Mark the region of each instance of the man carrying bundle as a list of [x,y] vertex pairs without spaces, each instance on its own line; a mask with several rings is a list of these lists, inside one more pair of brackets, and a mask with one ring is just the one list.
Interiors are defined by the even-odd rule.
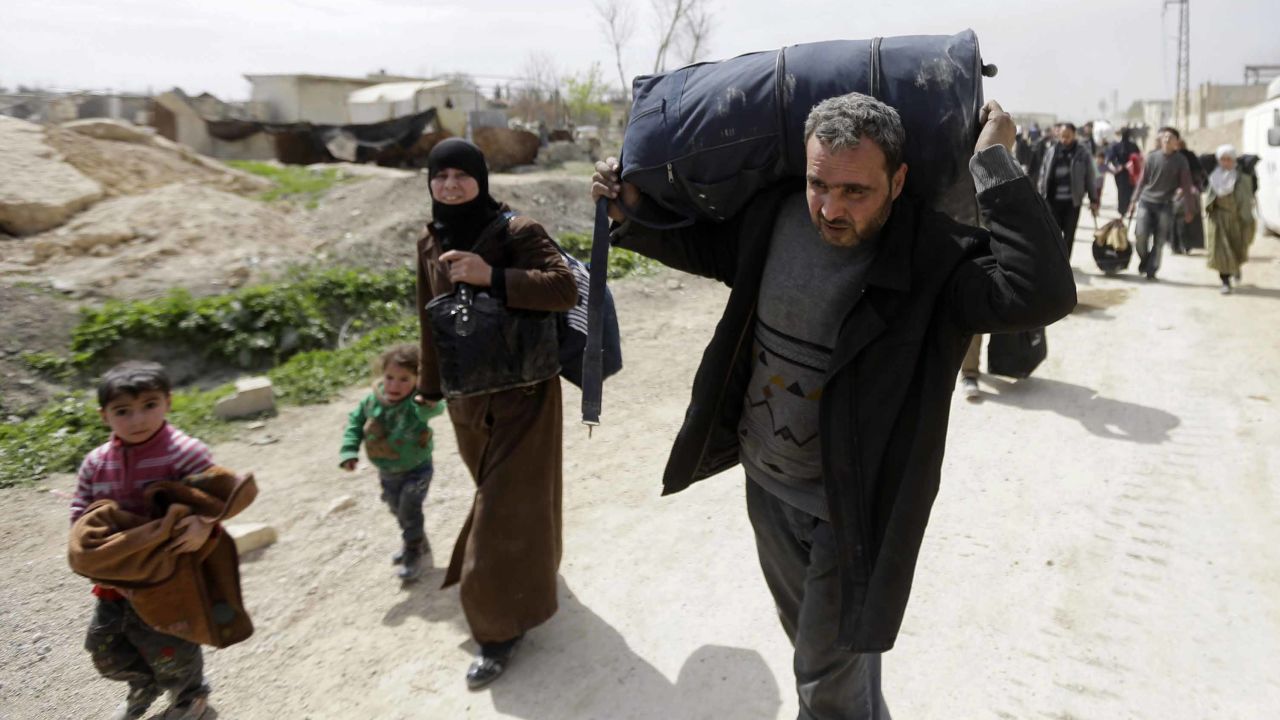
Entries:
[[880,654],[893,646],[905,611],[914,568],[939,479],[952,389],[969,340],[974,333],[1009,332],[1045,326],[1069,313],[1076,301],[1073,278],[1055,221],[1010,152],[1016,131],[1012,120],[994,101],[982,109],[982,129],[970,165],[986,230],[960,224],[902,195],[908,168],[902,160],[905,134],[897,111],[865,94],[849,93],[814,106],[805,125],[806,178],[761,192],[735,216],[722,223],[700,222],[684,229],[656,231],[627,220],[619,203],[636,208],[640,191],[619,179],[616,159],[597,163],[592,195],[609,198],[614,242],[681,270],[721,280],[733,289],[695,378],[690,405],[664,474],[664,495],[742,463],[747,474],[746,499],[764,575],[792,644],[801,718],[889,718],[880,687]]

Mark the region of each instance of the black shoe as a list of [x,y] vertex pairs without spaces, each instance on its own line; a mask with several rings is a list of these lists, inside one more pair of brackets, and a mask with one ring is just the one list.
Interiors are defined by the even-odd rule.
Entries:
[[430,547],[425,539],[414,543],[406,544],[404,548],[396,555],[399,556],[397,575],[403,582],[410,582],[417,579],[421,573],[420,564],[422,557],[430,553]]
[[1156,282],[1157,280],[1156,273],[1153,271],[1147,271],[1145,274],[1146,279],[1151,282]]
[[144,717],[150,707],[160,694],[160,690],[154,685],[139,687],[131,687],[126,700],[117,707],[112,716],[112,720],[137,720]]
[[466,674],[467,687],[472,690],[478,690],[490,684],[503,674],[523,636],[519,636],[511,640],[500,643],[482,643],[480,653],[471,664]]

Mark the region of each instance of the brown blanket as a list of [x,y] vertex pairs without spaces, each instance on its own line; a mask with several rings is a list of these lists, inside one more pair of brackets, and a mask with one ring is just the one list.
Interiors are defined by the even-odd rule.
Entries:
[[72,570],[94,581],[129,591],[129,598],[141,619],[158,631],[201,644],[224,648],[250,637],[254,628],[241,599],[238,559],[233,540],[218,524],[199,551],[179,554],[172,551],[178,521],[192,514],[220,521],[238,514],[254,500],[257,490],[252,475],[240,477],[226,469],[217,466],[179,482],[165,481],[153,483],[144,491],[153,516],[145,517],[124,511],[111,499],[92,503],[72,527],[67,558]]

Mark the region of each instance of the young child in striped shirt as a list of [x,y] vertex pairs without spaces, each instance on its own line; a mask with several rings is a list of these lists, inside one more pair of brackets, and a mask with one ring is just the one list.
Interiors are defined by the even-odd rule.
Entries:
[[[168,424],[165,417],[171,406],[170,381],[164,368],[158,363],[131,361],[113,367],[103,377],[97,389],[100,416],[111,430],[110,440],[89,453],[80,467],[76,491],[71,504],[71,522],[75,522],[95,500],[114,499],[123,510],[149,517],[143,493],[148,484],[163,480],[179,481],[213,466],[209,447]],[[129,683],[128,696],[112,716],[114,720],[140,719],[163,690],[171,693],[172,704],[163,717],[196,720],[207,712],[209,688],[204,679],[201,646],[154,630],[139,618],[125,595],[113,588],[96,584],[92,591],[98,599],[85,644],[99,673],[106,678]],[[178,553],[200,550],[212,531],[213,521],[192,515],[178,522],[182,532],[173,546]]]

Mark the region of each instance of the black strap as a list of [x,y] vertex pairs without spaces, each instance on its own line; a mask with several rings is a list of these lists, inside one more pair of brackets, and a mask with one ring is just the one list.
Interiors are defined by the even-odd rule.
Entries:
[[588,326],[586,344],[583,356],[582,391],[582,422],[589,426],[599,425],[602,406],[604,318],[605,289],[608,267],[608,256],[610,241],[608,207],[608,198],[600,198],[597,202],[591,256],[588,308]]
[[881,49],[882,37],[876,37],[871,41],[870,52],[870,95],[877,100],[881,99]]

